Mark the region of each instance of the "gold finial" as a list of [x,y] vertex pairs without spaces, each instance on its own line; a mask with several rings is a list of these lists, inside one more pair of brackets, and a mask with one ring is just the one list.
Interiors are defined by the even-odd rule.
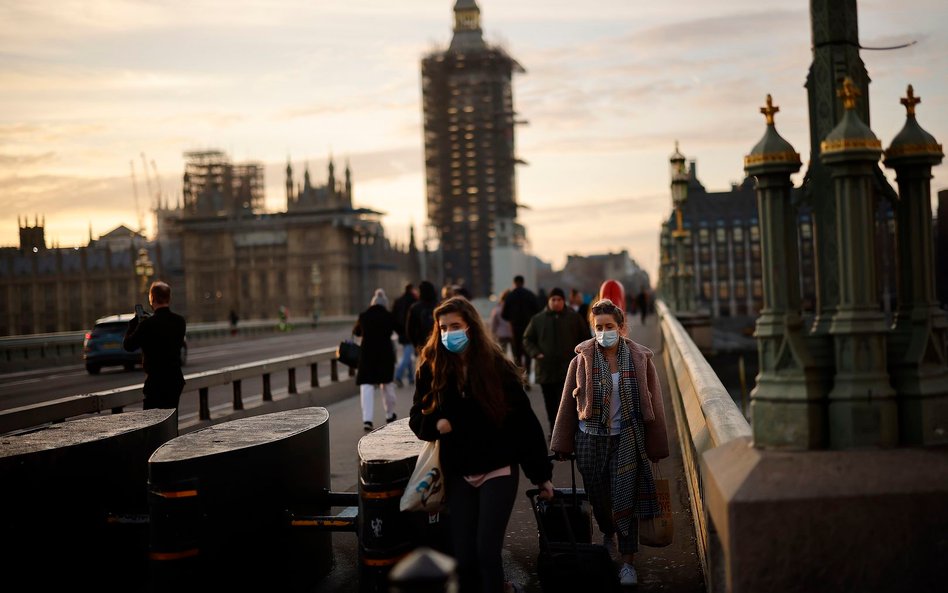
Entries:
[[760,108],[760,112],[765,115],[767,125],[774,125],[774,115],[780,110],[778,106],[774,106],[771,95],[767,93],[766,100],[766,105]]
[[907,116],[914,117],[915,115],[915,106],[922,101],[920,98],[915,96],[913,87],[910,83],[907,88],[907,96],[900,99],[900,103],[906,107],[907,112]]
[[837,90],[837,95],[843,99],[844,109],[851,110],[855,109],[857,97],[861,96],[861,92],[854,84],[851,78],[847,76],[843,82],[842,88]]

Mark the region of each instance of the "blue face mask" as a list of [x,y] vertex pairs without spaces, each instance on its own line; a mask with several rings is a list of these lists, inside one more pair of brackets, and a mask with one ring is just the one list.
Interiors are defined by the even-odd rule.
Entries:
[[609,331],[595,331],[597,341],[603,348],[609,348],[615,345],[618,340],[618,330],[613,330]]
[[441,341],[447,350],[453,353],[460,353],[465,350],[469,342],[466,329],[459,329],[461,330],[447,331],[441,331]]

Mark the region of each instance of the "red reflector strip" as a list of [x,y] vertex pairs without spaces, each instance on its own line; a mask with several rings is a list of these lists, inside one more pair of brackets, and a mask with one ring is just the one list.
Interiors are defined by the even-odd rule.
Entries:
[[180,491],[153,491],[153,494],[165,498],[180,498],[195,497],[199,494],[197,490],[184,490]]
[[404,492],[404,489],[396,489],[398,490],[393,490],[378,492],[367,492],[363,491],[361,494],[362,498],[369,499],[383,499],[397,497],[401,497]]
[[160,561],[175,560],[193,557],[199,555],[199,548],[195,548],[176,552],[149,552],[149,559]]
[[395,557],[378,559],[374,558],[363,558],[363,564],[367,566],[387,566],[396,564],[400,560],[408,554],[404,554]]

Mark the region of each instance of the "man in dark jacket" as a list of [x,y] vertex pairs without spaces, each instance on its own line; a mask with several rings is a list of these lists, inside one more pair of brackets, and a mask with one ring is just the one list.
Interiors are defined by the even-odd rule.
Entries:
[[541,386],[551,431],[555,422],[570,361],[575,355],[574,346],[591,337],[588,324],[581,319],[571,308],[566,306],[564,292],[559,288],[553,288],[550,292],[547,308],[533,317],[525,331],[523,339],[524,347],[528,355],[536,361],[536,380]]
[[407,326],[408,312],[412,304],[418,300],[413,284],[409,283],[405,287],[404,293],[394,301],[392,311],[395,322],[395,329],[402,352],[401,359],[395,371],[395,384],[400,388],[404,386],[402,377],[406,376],[410,385],[414,384],[414,373],[413,358],[414,348],[407,332]]
[[124,349],[131,352],[141,347],[143,358],[143,366],[147,376],[143,388],[144,398],[143,409],[164,408],[178,408],[180,395],[185,383],[181,369],[181,354],[186,332],[186,323],[183,317],[170,310],[171,289],[169,285],[159,280],[151,284],[149,291],[149,302],[154,312],[150,317],[138,314],[129,322],[123,342]]
[[[530,358],[523,349],[523,337],[527,326],[532,318],[540,309],[536,295],[524,286],[524,278],[520,274],[514,277],[514,287],[505,300],[502,318],[510,322],[513,332],[513,336],[511,344],[514,360],[524,371],[528,381],[530,372]],[[530,385],[528,383],[524,386],[529,390]]]
[[432,283],[426,280],[419,284],[419,300],[411,305],[406,324],[406,332],[410,341],[414,347],[416,354],[420,352],[429,337],[434,326],[434,320],[433,313],[438,304],[437,291]]

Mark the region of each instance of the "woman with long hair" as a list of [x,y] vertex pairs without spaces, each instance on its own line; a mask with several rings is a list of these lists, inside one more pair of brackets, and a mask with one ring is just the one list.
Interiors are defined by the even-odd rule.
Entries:
[[621,553],[620,584],[629,586],[637,584],[637,575],[633,565],[634,555],[638,548],[638,520],[657,517],[660,513],[650,461],[656,463],[669,455],[661,388],[650,350],[626,337],[625,310],[608,299],[600,299],[590,309],[589,317],[596,336],[577,345],[568,372],[551,438],[551,449],[560,457],[574,452],[604,544],[614,559]]
[[420,355],[409,423],[418,438],[428,441],[440,439],[442,469],[444,474],[454,556],[457,560],[462,593],[498,593],[516,590],[512,584],[505,583],[501,553],[507,526],[517,493],[520,467],[531,482],[539,487],[543,499],[553,497],[552,472],[543,431],[524,390],[524,378],[518,366],[501,351],[486,329],[475,307],[465,298],[453,296],[434,309],[436,331],[432,332]]

